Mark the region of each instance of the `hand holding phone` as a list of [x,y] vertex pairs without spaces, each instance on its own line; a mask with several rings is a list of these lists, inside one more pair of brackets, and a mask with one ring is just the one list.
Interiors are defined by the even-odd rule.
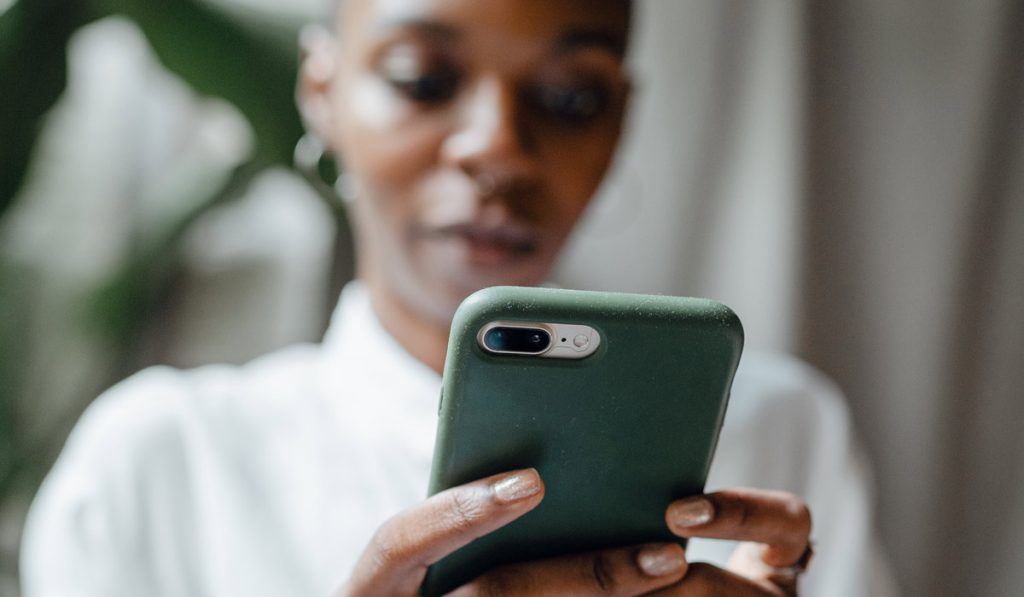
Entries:
[[[352,577],[338,593],[338,597],[370,595],[412,596],[418,594],[429,564],[524,515],[540,503],[544,495],[544,484],[534,469],[505,473],[446,490],[387,521],[379,530],[357,564]],[[681,579],[686,569],[682,548],[678,544],[668,543],[574,554],[492,570],[461,589],[460,595],[571,595],[577,597],[608,595],[612,586],[615,594],[644,594],[669,586]]]
[[[646,594],[666,588],[679,595],[732,594],[772,596],[796,594],[796,576],[779,577],[771,566],[784,566],[802,559],[810,530],[809,512],[797,497],[779,492],[733,490],[696,498],[714,504],[713,516],[685,520],[679,514],[693,511],[692,499],[674,502],[665,513],[669,528],[681,536],[722,538],[749,541],[741,544],[729,570],[705,564],[687,564],[682,547],[675,543],[659,543],[601,550],[509,565],[489,571],[456,591],[460,597],[483,595],[523,596],[562,595],[577,597]],[[530,469],[505,473],[446,490],[397,515],[382,525],[358,562],[349,581],[338,591],[337,597],[372,595],[417,596],[429,565],[482,536],[512,522],[531,511],[544,499],[544,486],[536,471]]]
[[742,326],[730,309],[711,300],[535,288],[493,287],[474,294],[461,305],[454,318],[445,369],[430,494],[503,471],[535,467],[548,485],[544,502],[530,514],[452,554],[433,566],[424,586],[425,595],[444,594],[488,570],[510,564],[653,542],[683,542],[665,526],[665,507],[674,500],[702,492],[742,347]]
[[[807,562],[810,515],[802,499],[784,492],[738,489],[704,495],[682,488],[682,496],[645,498],[631,484],[637,471],[658,472],[657,462],[695,469],[701,486],[717,433],[717,425],[704,422],[696,429],[711,430],[703,455],[679,458],[679,443],[638,435],[655,467],[610,466],[601,476],[604,483],[573,486],[563,493],[573,499],[560,505],[552,499],[552,487],[572,477],[543,457],[540,475],[535,468],[509,469],[438,490],[452,462],[435,462],[432,497],[385,522],[374,536],[339,595],[389,594],[396,595],[436,594],[458,588],[457,595],[574,595],[643,594],[668,587],[680,594],[705,594],[712,588],[726,594],[774,595],[795,594],[797,574]],[[725,372],[705,369],[701,358],[686,360],[690,369],[701,371],[721,385],[720,408],[724,408],[742,337],[733,315],[710,302],[691,303],[698,316],[662,297],[588,297],[568,291],[538,299],[533,289],[493,289],[455,321],[447,366],[463,372],[446,377],[442,414],[456,417],[441,434],[451,438],[466,421],[458,420],[449,391],[479,382],[465,373],[481,369],[461,351],[481,349],[473,358],[486,358],[519,383],[533,384],[534,392],[521,393],[522,387],[480,393],[482,398],[532,396],[534,400],[551,399],[552,386],[544,382],[555,370],[582,371],[603,360],[586,361],[591,355],[602,355],[630,336],[647,336],[674,326],[689,330],[690,342],[670,342],[679,360],[693,347],[714,344],[714,338],[732,337],[718,358],[724,358]],[[608,486],[624,488],[646,506],[641,521],[658,536],[654,541],[627,544],[616,538],[609,546],[535,557],[514,557],[477,572],[449,565],[463,558],[495,557],[488,547],[523,538],[522,531],[508,532],[546,507],[554,532],[573,527],[578,505],[609,500]],[[631,374],[571,396],[614,396],[624,387],[642,390],[626,394],[635,406],[647,400],[636,373],[658,369],[661,339],[653,338],[639,354],[646,363],[625,368]],[[560,441],[552,442],[550,430],[505,415],[508,407],[480,400],[479,406],[490,407],[487,430],[499,443],[540,430],[547,450],[564,453]],[[728,569],[686,561],[681,538],[704,537],[743,541]],[[562,324],[589,327],[601,337],[585,341],[567,336],[557,357],[527,365],[529,359],[547,351],[534,337],[538,328],[562,343]],[[542,401],[529,405],[527,420],[557,424],[565,421],[548,415]],[[612,527],[634,521],[613,510],[597,523]],[[679,490],[680,470],[674,470],[664,479],[671,494]],[[599,398],[584,403],[598,413],[611,413]],[[482,460],[486,469],[488,453],[469,452],[466,461]],[[578,427],[563,439],[586,443]],[[663,326],[634,325],[637,319],[670,322]],[[536,548],[530,537],[531,527],[524,527],[526,549]],[[679,390],[671,387],[655,396],[678,396]],[[499,328],[514,328],[510,334],[486,336]],[[669,441],[688,428],[685,424],[668,434]],[[544,456],[543,449],[524,452],[526,457]],[[623,372],[603,365],[598,373]],[[558,325],[537,328],[545,319]],[[618,425],[616,417],[597,417]],[[482,441],[470,434],[470,446]],[[454,443],[438,441],[439,450]],[[492,386],[492,374],[482,377]],[[678,381],[680,372],[667,374]],[[587,358],[565,358],[573,353]]]

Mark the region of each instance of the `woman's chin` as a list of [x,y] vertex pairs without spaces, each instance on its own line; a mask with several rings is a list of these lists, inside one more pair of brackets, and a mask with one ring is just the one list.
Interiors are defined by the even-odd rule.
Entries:
[[435,265],[427,276],[421,278],[425,284],[431,286],[434,295],[447,305],[445,310],[452,316],[455,310],[464,299],[476,291],[493,286],[535,286],[544,282],[547,268],[538,267],[537,262],[522,261],[503,261],[501,266],[486,266],[484,261],[467,264],[447,263]]
[[459,293],[469,293],[482,288],[499,285],[534,285],[543,282],[551,266],[536,246],[517,246],[509,244],[471,242],[456,238],[437,246],[425,268],[438,283],[448,286]]

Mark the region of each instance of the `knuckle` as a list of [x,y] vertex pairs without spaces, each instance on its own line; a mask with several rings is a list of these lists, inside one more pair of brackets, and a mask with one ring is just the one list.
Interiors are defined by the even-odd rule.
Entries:
[[706,595],[724,595],[727,588],[724,585],[722,577],[718,574],[716,574],[716,570],[712,565],[704,563],[693,563],[687,572],[687,578],[692,589],[695,594]]
[[768,581],[757,580],[726,571],[711,564],[698,562],[692,564],[688,570],[685,578],[677,585],[681,590],[677,594],[684,595],[700,595],[704,597],[787,597],[788,593],[784,592],[781,588]]
[[611,595],[616,594],[617,583],[614,563],[606,552],[597,552],[591,559],[589,573],[596,589],[603,594]]
[[747,528],[755,519],[754,505],[745,501],[740,501],[734,504],[734,508],[733,517],[738,528]]
[[515,593],[517,586],[521,585],[522,576],[512,567],[503,567],[492,570],[469,585],[472,589],[471,595],[475,597],[506,597]]
[[383,527],[374,534],[370,544],[370,548],[371,564],[375,570],[387,570],[393,568],[403,561],[405,550],[396,542],[394,537]]
[[485,594],[481,592],[481,580],[475,580],[458,588],[452,592],[448,594],[448,597],[485,597]]
[[446,521],[451,528],[456,531],[467,531],[476,525],[486,514],[485,508],[481,501],[474,496],[461,492],[455,492],[450,499],[446,513]]
[[809,507],[805,501],[797,496],[791,495],[785,501],[784,506],[787,513],[796,524],[800,531],[809,535],[812,525],[812,515]]

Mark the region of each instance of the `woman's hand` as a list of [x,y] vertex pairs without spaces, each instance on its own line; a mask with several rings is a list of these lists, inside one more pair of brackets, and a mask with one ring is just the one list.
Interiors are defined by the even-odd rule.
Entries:
[[[680,501],[670,505],[665,516],[671,530],[681,536],[743,540],[727,570],[704,564],[687,565],[682,548],[675,544],[656,544],[593,552],[507,566],[494,570],[455,592],[456,596],[493,595],[511,596],[522,595],[625,596],[650,594],[695,596],[716,595],[795,595],[797,565],[805,565],[811,517],[802,500],[785,493],[735,489]],[[529,469],[495,476],[447,490],[388,520],[378,530],[338,597],[365,595],[416,596],[428,566],[475,539],[504,526],[536,507],[543,500],[544,486],[536,471]]]
[[[339,597],[371,595],[416,596],[428,566],[466,544],[511,522],[536,507],[543,499],[543,483],[535,470],[529,469],[495,476],[444,491],[388,520],[378,530],[356,565],[351,578],[339,592]],[[455,592],[461,597],[480,595],[571,595],[575,596],[642,595],[670,586],[685,576],[686,564],[682,548],[675,544],[657,544],[574,555],[504,567],[491,572]]]
[[810,546],[811,514],[805,502],[796,496],[784,492],[743,489],[723,491],[678,501],[670,505],[666,513],[666,520],[670,529],[680,537],[699,537],[743,541],[735,551],[726,570],[707,564],[692,564],[683,580],[657,595],[791,596],[797,594],[797,578],[807,566],[813,553]]

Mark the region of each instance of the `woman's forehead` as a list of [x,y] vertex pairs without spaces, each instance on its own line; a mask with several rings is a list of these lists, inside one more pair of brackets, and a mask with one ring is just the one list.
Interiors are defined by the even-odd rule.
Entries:
[[618,37],[624,47],[630,23],[632,0],[340,0],[338,25],[346,34],[358,31],[381,30],[412,24],[422,26],[438,25],[456,32],[469,30],[478,31],[492,30],[496,34],[512,37],[552,37],[574,29],[597,31],[613,38]]

